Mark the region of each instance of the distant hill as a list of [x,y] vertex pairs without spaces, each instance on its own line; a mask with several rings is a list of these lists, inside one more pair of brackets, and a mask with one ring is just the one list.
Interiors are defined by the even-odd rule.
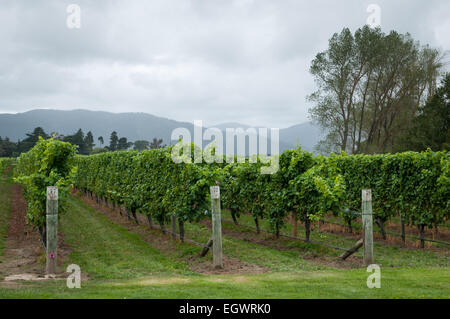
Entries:
[[227,128],[232,128],[236,129],[237,128],[241,128],[246,129],[250,127],[249,125],[234,122],[230,122],[226,123],[223,123],[212,126],[221,130],[225,130]]
[[297,145],[301,145],[302,149],[312,152],[315,146],[323,137],[323,133],[320,127],[313,125],[312,122],[304,122],[306,123],[299,124],[280,130],[280,140],[292,147],[296,147]]
[[[80,127],[85,133],[92,131],[96,144],[98,136],[102,136],[107,144],[112,131],[116,131],[120,137],[127,137],[129,141],[142,140],[151,140],[155,137],[162,138],[165,144],[170,144],[169,140],[172,132],[176,128],[183,127],[188,129],[193,134],[193,123],[177,121],[144,113],[114,113],[101,111],[77,110],[66,111],[60,110],[38,109],[22,113],[12,114],[0,114],[0,137],[8,136],[13,141],[25,138],[25,134],[32,131],[36,127],[40,126],[48,133],[57,132],[64,135],[74,134]],[[304,150],[311,151],[320,138],[320,129],[308,122],[283,129],[280,129],[280,151],[295,147],[299,142]],[[248,125],[237,123],[225,123],[213,126],[222,130],[241,127],[247,129]]]

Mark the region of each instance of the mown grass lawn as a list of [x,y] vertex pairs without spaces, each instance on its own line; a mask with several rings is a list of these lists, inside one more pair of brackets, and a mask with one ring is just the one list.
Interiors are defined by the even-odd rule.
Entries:
[[350,270],[319,271],[299,273],[278,273],[251,275],[218,275],[210,276],[188,275],[171,275],[163,274],[133,279],[111,280],[90,280],[82,285],[81,289],[68,289],[63,281],[32,283],[27,283],[19,288],[0,288],[0,297],[5,298],[354,298],[450,298],[450,283],[448,274],[438,269],[387,269],[382,271],[382,279],[381,288],[368,289],[366,285],[367,273],[363,270]]
[[[177,245],[177,252],[173,254],[164,253],[143,240],[140,236],[113,222],[78,199],[74,197],[69,200],[68,210],[61,218],[61,230],[64,234],[65,242],[71,246],[70,260],[65,262],[79,264],[82,272],[89,273],[89,280],[82,282],[82,289],[67,289],[65,280],[30,282],[20,282],[17,287],[8,287],[0,285],[0,298],[450,298],[450,275],[447,258],[432,251],[404,250],[394,247],[376,247],[376,258],[382,263],[381,272],[381,288],[368,289],[366,282],[368,275],[365,268],[351,269],[338,269],[317,264],[312,261],[303,259],[304,243],[298,242],[299,248],[282,251],[240,239],[224,236],[224,251],[227,255],[255,264],[266,267],[269,272],[257,274],[205,275],[193,272],[180,256],[190,255],[195,258],[200,248],[186,243]],[[205,243],[211,231],[203,224],[188,224],[186,228],[186,236]],[[332,243],[341,239],[326,238]],[[223,227],[236,227],[225,223]],[[325,252],[332,255],[337,253]]]

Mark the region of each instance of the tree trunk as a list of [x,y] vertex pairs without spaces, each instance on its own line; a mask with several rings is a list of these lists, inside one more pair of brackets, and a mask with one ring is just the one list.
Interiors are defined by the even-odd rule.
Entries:
[[171,226],[172,238],[175,242],[176,238],[176,218],[174,214],[172,214],[171,217]]
[[139,225],[139,222],[136,215],[136,209],[132,209],[132,215],[137,225],[138,223]]
[[376,222],[380,229],[382,236],[383,240],[386,240],[386,235],[383,222],[380,217],[377,217]]
[[236,216],[235,211],[236,210],[232,209],[230,210],[232,219],[235,225],[238,225],[238,222]]
[[128,208],[126,208],[126,212],[128,220],[131,220],[130,212],[129,212]]
[[183,242],[184,242],[184,223],[180,218],[178,221],[179,227],[179,231],[180,241]]
[[39,227],[38,226],[38,231],[40,235],[41,242],[45,250],[46,248],[46,225],[44,225]]
[[280,237],[280,224],[278,220],[276,222],[276,226],[275,224],[276,230],[275,235],[277,239]]
[[405,228],[405,224],[401,213],[400,213],[401,229],[401,236],[404,247],[406,244],[406,239]]
[[306,215],[305,224],[305,239],[308,243],[310,240],[310,226],[311,226],[309,217],[307,216]]
[[258,217],[254,217],[254,220],[256,228],[257,234],[260,234],[260,229],[259,224]]
[[349,233],[352,233],[352,223],[351,219],[348,219],[347,221],[348,229]]
[[150,228],[154,228],[153,227],[152,217],[151,214],[147,214],[147,217]]
[[424,234],[424,230],[425,226],[426,225],[422,224],[418,226],[420,234],[420,248],[424,248],[425,247]]
[[163,235],[164,234],[166,233],[165,228],[164,222],[161,218],[161,220],[159,220],[160,227]]
[[296,238],[297,236],[297,212],[295,211],[293,212],[292,213],[292,236]]

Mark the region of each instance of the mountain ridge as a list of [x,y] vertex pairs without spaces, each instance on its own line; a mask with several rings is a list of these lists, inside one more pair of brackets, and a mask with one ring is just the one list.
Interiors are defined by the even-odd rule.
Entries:
[[[27,133],[31,132],[34,128],[40,126],[48,133],[56,132],[65,135],[74,134],[80,127],[84,133],[91,131],[94,136],[96,145],[98,137],[102,135],[106,145],[112,131],[116,131],[120,137],[127,137],[129,141],[142,140],[151,140],[155,137],[162,138],[165,144],[169,144],[172,131],[176,128],[183,127],[188,129],[192,135],[194,124],[189,122],[178,121],[142,112],[128,112],[116,113],[105,111],[95,111],[83,109],[66,110],[46,109],[35,109],[21,113],[0,113],[0,134],[1,138],[8,137],[13,141],[25,138]],[[307,122],[280,129],[280,151],[295,147],[298,141],[305,150],[312,151],[320,136],[320,130],[310,122]],[[241,127],[245,130],[251,126],[235,122],[228,122],[210,126],[224,130],[228,127],[234,128]]]

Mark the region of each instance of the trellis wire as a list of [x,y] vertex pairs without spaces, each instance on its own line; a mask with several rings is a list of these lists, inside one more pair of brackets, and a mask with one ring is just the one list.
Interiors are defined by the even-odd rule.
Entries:
[[[436,240],[425,238],[422,240],[426,241],[433,242],[446,245],[450,245],[450,242]],[[325,220],[320,220],[323,222],[330,224],[338,225],[343,227],[347,227],[349,226],[344,224],[333,222],[332,222]],[[387,234],[400,237],[403,236],[399,233],[395,233],[387,231],[385,231],[385,234]],[[420,237],[417,237],[413,235],[405,234],[405,237],[411,238],[412,239],[421,240]],[[381,230],[374,230],[377,232],[382,234]]]
[[[297,240],[303,241],[307,243],[311,243],[316,244],[335,249],[340,250],[346,251],[349,249],[337,246],[326,244],[322,242],[318,241],[311,240],[307,241],[307,240],[302,238],[296,237],[291,236],[283,234],[280,234],[281,237],[284,237]],[[256,229],[255,227],[243,224],[239,224],[239,226],[243,226],[249,228],[253,230],[257,230]],[[222,219],[222,221],[229,223],[233,223],[233,221],[226,219]],[[260,231],[265,233],[272,234],[271,232],[261,229],[260,230]]]

